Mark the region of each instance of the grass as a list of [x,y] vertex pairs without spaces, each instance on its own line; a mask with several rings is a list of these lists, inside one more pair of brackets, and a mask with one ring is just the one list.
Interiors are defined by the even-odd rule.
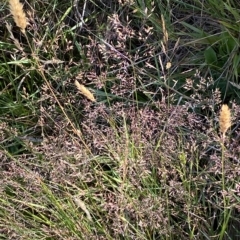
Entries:
[[[0,239],[6,239],[226,239],[239,239],[239,175],[240,171],[239,126],[240,109],[239,94],[239,45],[239,2],[232,0],[220,3],[215,0],[204,2],[195,0],[185,1],[112,1],[82,1],[67,2],[52,0],[48,1],[30,1],[23,6],[28,18],[27,29],[18,29],[8,9],[8,1],[3,1],[0,7],[1,30],[0,45],[0,94],[0,152],[1,160],[0,181]],[[232,123],[223,143],[219,126],[219,112],[223,103],[230,107]],[[96,102],[85,96],[88,90],[94,95]],[[76,80],[82,86],[80,92],[75,85]]]

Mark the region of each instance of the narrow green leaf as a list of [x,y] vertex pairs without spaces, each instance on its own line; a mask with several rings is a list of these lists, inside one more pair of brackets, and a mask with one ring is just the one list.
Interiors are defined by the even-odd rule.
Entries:
[[216,53],[212,47],[207,48],[204,52],[204,54],[205,60],[208,65],[216,65],[217,60],[217,56]]

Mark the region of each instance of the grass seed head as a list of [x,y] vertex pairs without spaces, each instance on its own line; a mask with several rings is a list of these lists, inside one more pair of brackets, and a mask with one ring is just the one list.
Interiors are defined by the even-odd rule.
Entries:
[[231,115],[229,107],[225,104],[223,104],[221,110],[219,119],[220,129],[220,130],[223,136],[223,138],[225,138],[225,134],[227,130],[231,127]]
[[27,24],[27,18],[25,12],[23,10],[23,4],[18,0],[9,0],[9,5],[10,11],[16,24],[21,30],[24,34]]
[[82,94],[87,98],[93,102],[97,102],[96,101],[93,95],[85,86],[81,84],[76,80],[75,79],[75,84],[77,88],[80,92]]

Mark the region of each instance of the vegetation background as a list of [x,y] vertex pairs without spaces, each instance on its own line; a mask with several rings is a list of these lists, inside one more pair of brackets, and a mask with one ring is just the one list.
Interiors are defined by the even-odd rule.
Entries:
[[[240,239],[240,180],[240,85],[239,81],[240,65],[240,2],[236,0],[221,1],[217,0],[167,0],[163,1],[151,0],[88,0],[61,1],[55,0],[23,1],[28,23],[26,29],[15,23],[7,1],[0,1],[0,151],[0,239],[47,239],[191,239]],[[232,125],[223,143],[219,129],[219,109],[224,102],[231,108]],[[91,100],[76,87],[76,81],[95,97]]]

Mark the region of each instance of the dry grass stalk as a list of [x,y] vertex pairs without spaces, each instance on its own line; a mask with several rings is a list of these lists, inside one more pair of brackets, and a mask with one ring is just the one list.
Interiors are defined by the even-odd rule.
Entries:
[[223,140],[225,137],[226,132],[231,126],[231,115],[229,107],[225,104],[223,104],[221,110],[219,119],[220,129],[220,130],[222,134]]
[[81,84],[76,80],[75,79],[75,84],[77,88],[81,93],[82,94],[86,97],[93,102],[97,102],[96,101],[93,95],[85,86]]
[[13,16],[13,18],[16,24],[21,30],[24,34],[27,24],[27,18],[25,12],[23,10],[23,4],[18,0],[9,0],[9,5],[10,11]]

